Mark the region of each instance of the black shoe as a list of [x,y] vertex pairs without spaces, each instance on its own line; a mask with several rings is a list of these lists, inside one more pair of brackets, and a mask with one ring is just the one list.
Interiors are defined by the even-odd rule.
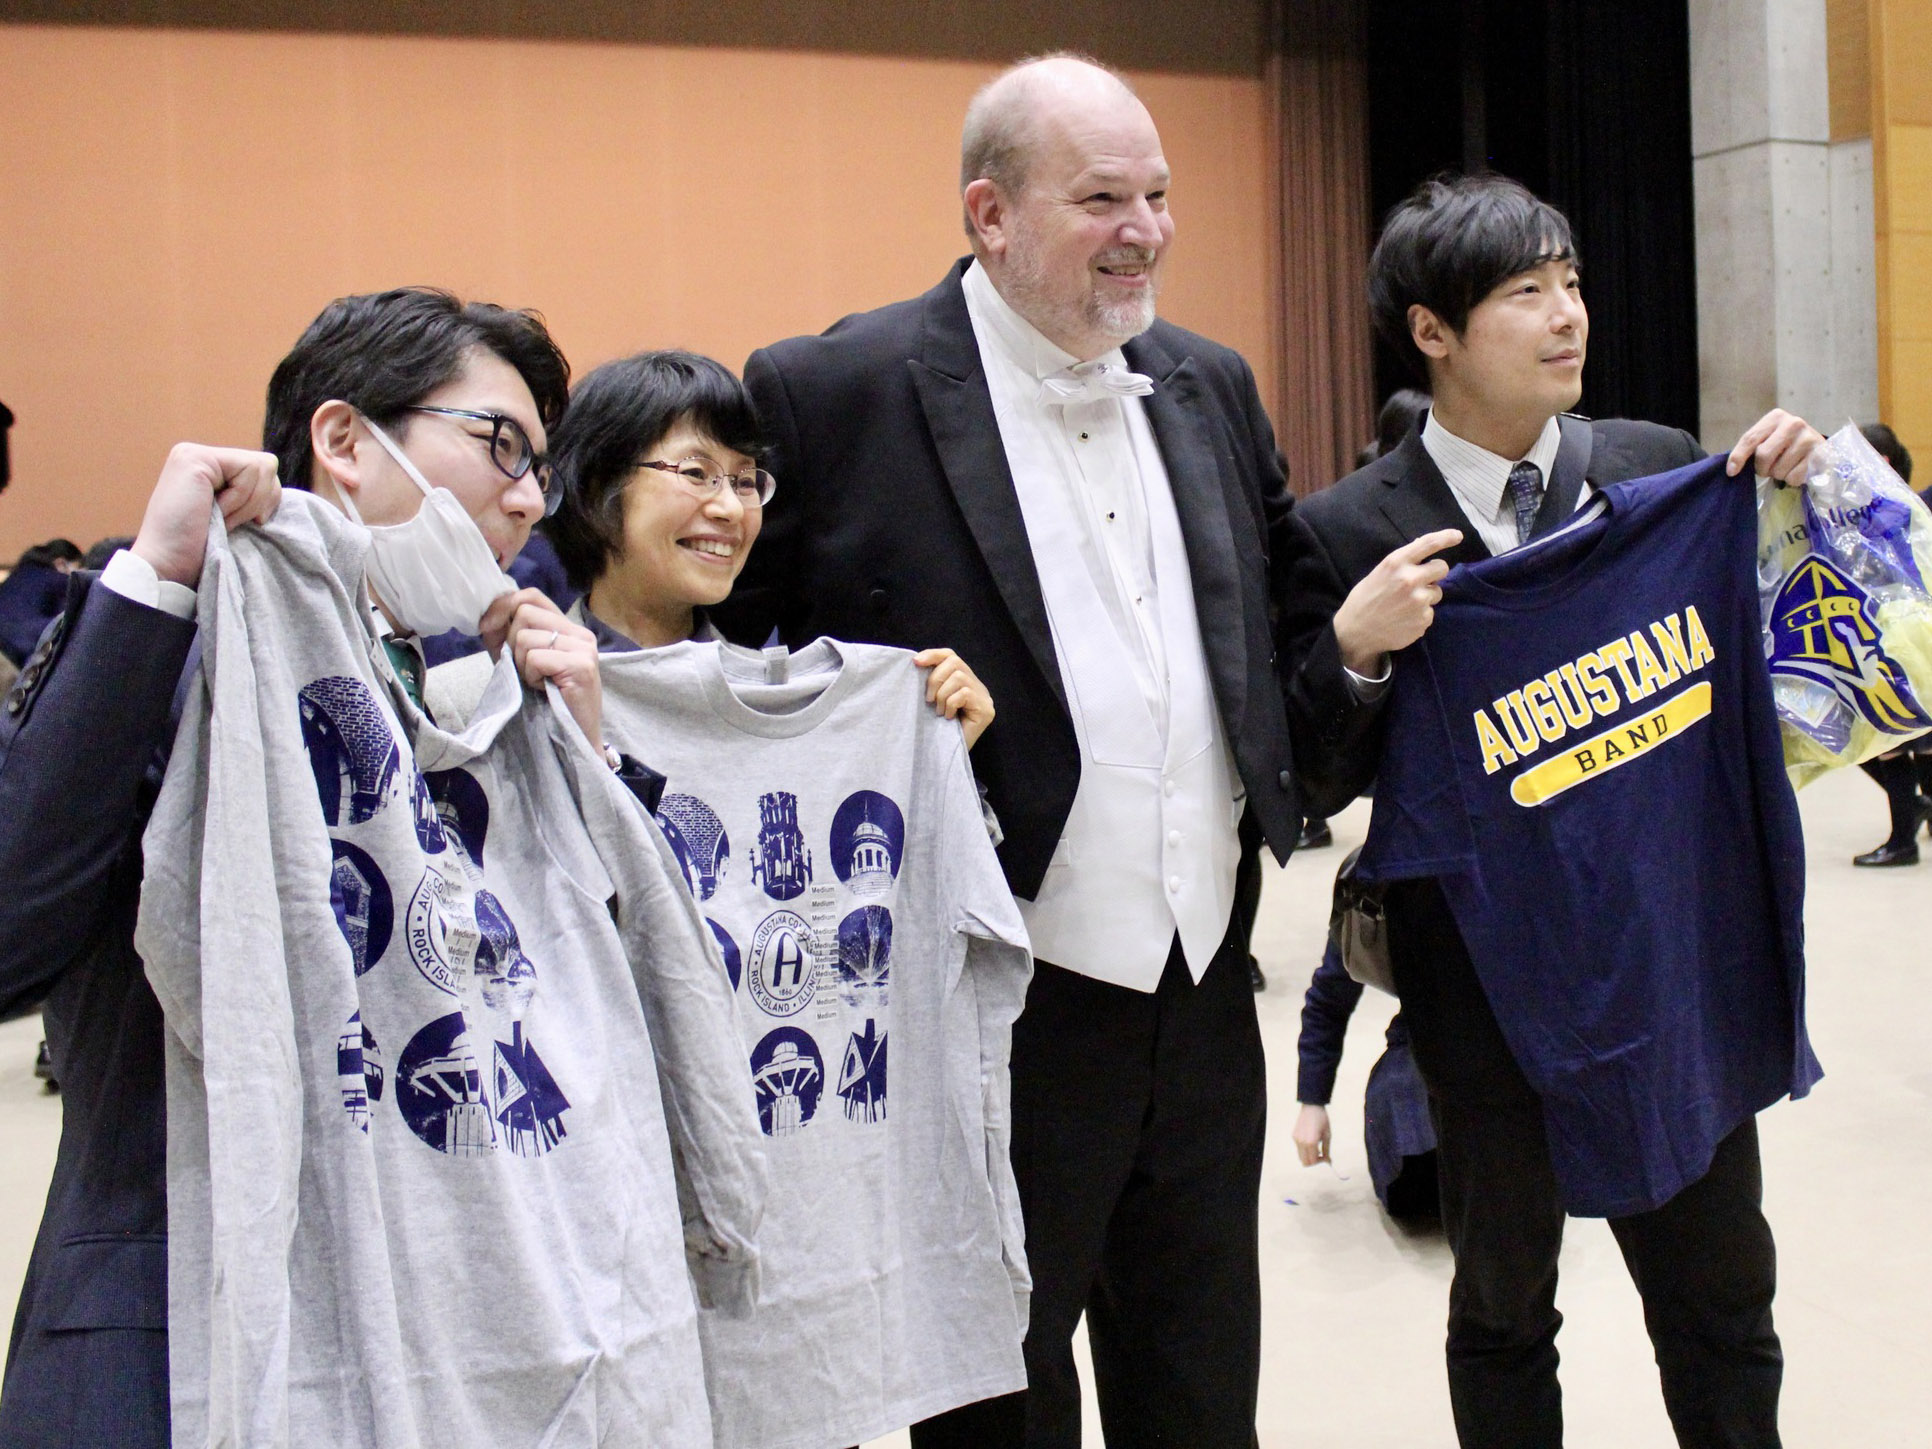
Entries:
[[34,1068],[34,1075],[46,1083],[45,1090],[50,1093],[58,1092],[59,1086],[54,1077],[49,1047],[44,1038],[39,1045]]
[[1882,867],[1916,865],[1921,858],[1916,842],[1909,840],[1901,844],[1888,842],[1869,852],[1854,857],[1853,865],[1863,867]]
[[1267,980],[1259,965],[1255,956],[1250,954],[1248,960],[1250,981],[1253,991],[1258,993],[1267,990]]
[[1326,820],[1319,818],[1310,818],[1305,821],[1296,843],[1296,849],[1305,850],[1326,847],[1333,844],[1332,832]]

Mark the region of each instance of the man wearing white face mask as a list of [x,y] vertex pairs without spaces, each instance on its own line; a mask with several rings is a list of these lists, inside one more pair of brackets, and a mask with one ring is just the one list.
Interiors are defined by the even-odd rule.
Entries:
[[[194,612],[213,506],[231,529],[272,515],[284,483],[335,501],[375,534],[368,577],[374,630],[413,696],[422,670],[415,635],[458,625],[481,633],[494,653],[508,646],[526,683],[554,682],[591,743],[603,745],[595,640],[535,590],[518,590],[502,573],[545,510],[545,437],[565,408],[569,367],[537,318],[419,288],[340,300],[322,312],[271,381],[262,452],[178,444],[163,468],[135,543],[98,575],[76,573],[67,601],[0,710],[0,870],[12,887],[0,903],[0,1017],[40,1008],[67,1105],[56,1173],[14,1324],[0,1409],[0,1444],[165,1446],[169,1439],[162,1015],[131,942],[141,877],[140,838],[180,714],[172,700],[195,647]],[[619,773],[649,807],[661,780],[627,759]]]

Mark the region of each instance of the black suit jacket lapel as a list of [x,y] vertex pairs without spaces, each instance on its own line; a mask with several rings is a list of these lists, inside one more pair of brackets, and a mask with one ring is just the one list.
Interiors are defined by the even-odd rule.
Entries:
[[1390,548],[1437,530],[1455,528],[1464,535],[1460,544],[1437,555],[1452,566],[1492,556],[1420,439],[1420,428],[1411,430],[1388,458],[1373,466],[1386,469],[1383,480],[1388,487],[1383,496],[1382,511],[1397,535]]
[[1128,343],[1122,352],[1129,367],[1152,377],[1156,389],[1144,399],[1146,414],[1166,469],[1188,559],[1198,623],[1209,673],[1230,736],[1245,713],[1248,673],[1245,643],[1245,610],[1224,482],[1211,432],[1202,416],[1201,384],[1191,357],[1175,359],[1150,333]]
[[1552,466],[1551,477],[1533,528],[1532,537],[1540,537],[1568,523],[1573,517],[1585,483],[1592,454],[1594,435],[1591,425],[1584,419],[1565,414],[1558,417],[1561,440]]
[[921,354],[906,361],[947,481],[1009,611],[1063,710],[1066,700],[1038,576],[960,282],[963,262],[926,299]]

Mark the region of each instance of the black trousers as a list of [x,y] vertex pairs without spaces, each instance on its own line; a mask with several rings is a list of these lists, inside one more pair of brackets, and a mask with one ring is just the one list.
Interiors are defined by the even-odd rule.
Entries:
[[1891,818],[1891,828],[1886,845],[1897,846],[1909,845],[1916,835],[1921,819],[1922,799],[1932,795],[1932,753],[1914,755],[1900,753],[1892,756],[1883,756],[1864,762],[1859,768],[1880,785],[1887,795]]
[[[1391,955],[1417,1061],[1431,1092],[1443,1224],[1455,1258],[1447,1339],[1448,1379],[1462,1449],[1560,1449],[1563,1439],[1555,1298],[1564,1214],[1551,1164],[1541,1104],[1506,1046],[1436,883],[1419,880],[1389,892]],[[1642,1301],[1667,1411],[1684,1449],[1777,1449],[1782,1353],[1772,1322],[1776,1250],[1761,1208],[1762,1182],[1755,1120],[1748,1120],[1722,1141],[1705,1176],[1655,1211],[1609,1220]]]
[[1264,1063],[1246,957],[1249,922],[1238,905],[1228,935],[1199,984],[1193,983],[1176,942],[1156,993],[1138,993],[1039,962],[1012,1044],[1013,1162],[1025,1218],[1027,1254],[1034,1285],[1025,1351],[1029,1391],[963,1408],[912,1427],[914,1449],[1077,1449],[1081,1434],[1081,1400],[1071,1338],[1084,1310],[1108,1449],[1252,1449],[1259,1373],[1258,1201],[1265,1122]]

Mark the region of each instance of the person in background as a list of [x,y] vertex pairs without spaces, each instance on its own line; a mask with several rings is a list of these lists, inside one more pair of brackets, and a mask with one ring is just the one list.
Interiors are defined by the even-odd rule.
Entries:
[[[1922,736],[1903,747],[1862,763],[1860,768],[1884,789],[1889,805],[1891,828],[1887,839],[1873,850],[1854,856],[1853,865],[1861,867],[1888,867],[1914,865],[1921,859],[1916,837],[1922,824],[1932,835],[1932,736]],[[1860,429],[1867,440],[1909,487],[1912,479],[1912,456],[1889,426],[1879,422]]]
[[82,560],[82,551],[68,539],[56,538],[25,550],[0,584],[0,656],[22,670],[47,625],[59,612],[68,592],[68,576]]
[[80,569],[97,572],[104,569],[115,553],[132,546],[134,536],[108,536],[97,541],[88,548],[79,565]]
[[[1426,1090],[1411,1054],[1407,1028],[1398,1011],[1386,1029],[1385,1050],[1370,1070],[1364,1105],[1365,1146],[1374,1192],[1391,1217],[1439,1219],[1435,1135]],[[1299,1065],[1297,1099],[1301,1106],[1290,1135],[1304,1167],[1331,1160],[1331,1125],[1327,1111],[1344,1048],[1348,1024],[1366,989],[1344,970],[1337,938],[1331,931],[1324,954],[1305,994],[1298,1045]]]
[[1419,428],[1429,409],[1431,398],[1427,392],[1413,387],[1403,387],[1392,392],[1382,405],[1377,417],[1376,434],[1357,454],[1356,465],[1358,469],[1380,457],[1392,453],[1408,433]]

